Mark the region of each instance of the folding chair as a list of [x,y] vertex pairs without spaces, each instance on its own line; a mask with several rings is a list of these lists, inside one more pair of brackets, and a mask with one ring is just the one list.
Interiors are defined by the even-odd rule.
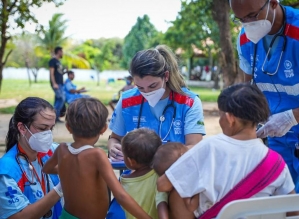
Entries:
[[233,201],[228,204],[221,210],[216,219],[299,219],[299,216],[295,216],[289,217],[286,216],[286,212],[290,212],[299,211],[299,194],[295,194],[293,195],[273,196],[269,197],[255,198]]

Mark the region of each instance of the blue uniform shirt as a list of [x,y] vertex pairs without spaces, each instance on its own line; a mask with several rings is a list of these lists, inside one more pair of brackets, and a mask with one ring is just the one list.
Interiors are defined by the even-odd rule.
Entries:
[[[195,97],[193,105],[187,113],[185,119],[184,128],[184,132],[186,135],[189,134],[201,134],[205,135],[206,134],[204,125],[201,122],[199,125],[198,121],[204,121],[204,117],[202,113],[199,113],[203,111],[202,106],[201,100],[197,97]],[[116,134],[120,136],[124,136],[126,133],[125,123],[124,120],[122,113],[122,97],[121,97],[116,107],[109,125],[109,128]],[[160,100],[155,107],[150,107],[152,115],[153,114],[157,118],[159,118],[162,114],[162,113],[168,102],[169,98],[165,98],[167,99]]]

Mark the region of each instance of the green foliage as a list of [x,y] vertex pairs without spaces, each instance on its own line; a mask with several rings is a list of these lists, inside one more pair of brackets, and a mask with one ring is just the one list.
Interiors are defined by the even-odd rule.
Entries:
[[44,28],[42,32],[42,37],[40,37],[41,45],[53,55],[54,51],[55,47],[59,46],[63,46],[67,39],[68,38],[64,36],[64,34],[67,28],[67,20],[62,20],[63,14],[58,13],[53,15],[51,20],[49,22],[48,27]]
[[112,70],[121,69],[120,65],[122,58],[122,51],[121,53],[122,46],[122,42],[116,39],[106,39],[101,48],[100,49],[101,52],[95,58],[95,64],[96,68],[100,71],[107,70]]
[[118,38],[111,38],[107,39],[105,38],[101,38],[97,40],[87,40],[82,44],[75,46],[72,50],[73,53],[87,60],[90,64],[93,67],[100,72],[106,70],[116,70],[121,69],[120,65],[122,58],[122,52],[123,40]]
[[99,49],[92,46],[90,40],[86,41],[82,44],[75,46],[71,51],[78,56],[79,56],[85,59],[89,62],[91,66],[94,66],[94,61],[96,56],[100,54],[100,50]]
[[169,28],[165,34],[165,38],[172,48],[182,48],[185,53],[185,57],[191,57],[193,54],[193,50],[192,45],[194,45],[198,48],[207,52],[207,45],[205,42],[209,37],[214,43],[213,47],[216,49],[219,48],[219,30],[216,22],[212,19],[211,0],[202,1],[198,0],[199,1],[182,1],[182,5],[181,10],[178,15],[175,21],[172,22],[173,25]]
[[[16,25],[16,28],[24,28],[26,22],[32,22],[38,24],[38,22],[31,10],[34,7],[41,7],[42,4],[48,2],[52,2],[57,6],[63,4],[64,0],[2,0],[1,5],[0,17],[1,17],[0,21],[0,25],[7,24],[7,22],[12,18]],[[41,26],[37,27],[37,30],[42,27]],[[2,33],[1,31],[1,34],[8,34],[6,33]]]
[[155,27],[154,26],[150,21],[148,15],[144,15],[142,18],[138,17],[137,22],[132,28],[124,40],[123,53],[123,62],[122,64],[123,68],[127,69],[131,60],[136,53],[137,52],[141,50],[147,49],[156,45],[157,45],[157,38],[159,34]]
[[36,68],[38,69],[42,67],[45,67],[45,58],[49,60],[50,55],[45,55],[46,52],[41,48],[37,46],[38,40],[36,34],[24,33],[19,35],[14,36],[12,41],[14,45],[14,47],[19,49],[14,49],[12,53],[9,58],[6,66],[11,67],[27,67],[26,64],[31,68]]
[[[12,29],[19,28],[23,29],[27,22],[32,22],[38,24],[38,22],[31,10],[33,7],[37,8],[41,6],[44,2],[53,2],[57,6],[61,5],[65,0],[1,0],[0,17],[0,32],[1,36],[0,57],[0,89],[1,91],[2,79],[2,72],[5,65],[12,50],[6,51],[7,47],[6,48],[7,44],[11,38],[11,34],[9,32],[9,27]],[[41,29],[41,25],[37,25],[36,30],[37,31]]]
[[297,8],[299,7],[299,1],[297,0],[282,0],[281,3],[281,4],[291,6]]

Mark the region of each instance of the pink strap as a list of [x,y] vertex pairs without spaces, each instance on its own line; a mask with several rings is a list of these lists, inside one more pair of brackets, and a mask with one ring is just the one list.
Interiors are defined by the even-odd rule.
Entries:
[[261,161],[255,169],[242,180],[231,190],[219,201],[215,204],[208,210],[201,215],[198,219],[210,219],[216,217],[222,208],[228,203],[235,200],[242,199],[246,199],[251,197],[261,191],[278,178],[285,166],[285,163],[282,158],[279,154],[269,149],[267,154],[263,160]]

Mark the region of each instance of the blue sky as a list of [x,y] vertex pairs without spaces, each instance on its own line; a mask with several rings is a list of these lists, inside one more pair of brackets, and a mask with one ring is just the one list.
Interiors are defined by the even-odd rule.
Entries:
[[[66,35],[78,40],[82,40],[90,38],[98,38],[103,37],[107,38],[114,37],[118,37],[123,38],[129,32],[131,28],[136,22],[138,16],[149,15],[151,21],[159,31],[165,32],[170,25],[166,21],[174,21],[180,9],[181,5],[180,0],[67,0],[63,5],[57,8],[51,3],[44,4],[41,8],[32,10],[41,24],[46,25],[48,21],[54,13],[61,13],[65,14],[64,18],[68,20],[68,27]],[[33,33],[34,29],[34,25],[27,25],[25,29]]]

